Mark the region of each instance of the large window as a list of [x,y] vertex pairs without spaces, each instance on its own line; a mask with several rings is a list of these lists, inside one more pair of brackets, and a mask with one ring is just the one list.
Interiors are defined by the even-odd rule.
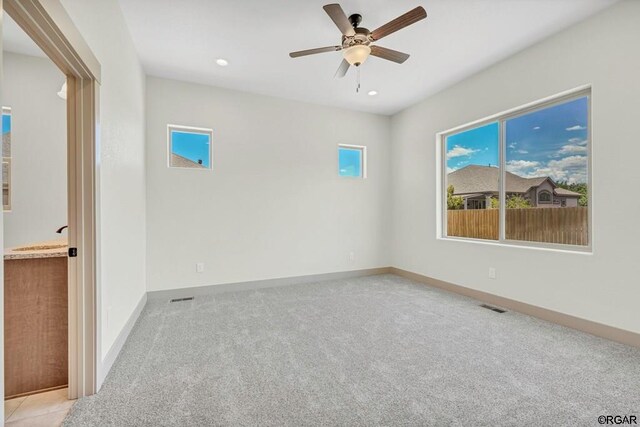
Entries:
[[207,129],[170,125],[168,127],[168,136],[169,156],[168,163],[170,167],[179,168],[204,169],[211,169],[212,156],[211,153],[212,129]]
[[468,126],[440,135],[443,151],[443,222],[443,237],[490,240],[508,243],[513,242],[546,246],[570,245],[576,247],[588,247],[590,243],[590,217],[589,213],[590,195],[590,137],[589,126],[590,90],[581,90],[570,95],[559,97],[501,115],[474,126]]

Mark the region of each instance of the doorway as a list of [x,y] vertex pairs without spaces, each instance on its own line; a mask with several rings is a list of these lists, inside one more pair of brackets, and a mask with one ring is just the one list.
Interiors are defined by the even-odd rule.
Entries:
[[[96,390],[96,297],[97,293],[96,266],[96,188],[95,184],[96,152],[97,103],[100,74],[100,65],[69,17],[59,0],[0,0],[1,12],[10,16],[15,22],[35,43],[66,77],[67,87],[67,184],[68,238],[67,268],[68,282],[68,398],[72,399],[93,394]],[[0,278],[4,275],[4,266],[0,266]],[[4,279],[0,296],[4,298]],[[0,91],[0,105],[3,105],[2,93]],[[5,377],[4,366],[2,362],[2,377]],[[0,217],[0,230],[3,228],[3,221]],[[0,243],[5,239],[0,231]],[[4,311],[1,316],[4,330]],[[0,49],[0,66],[2,62],[2,54]],[[3,298],[0,310],[5,306]]]
[[8,15],[3,18],[3,154],[4,288],[5,400],[18,398],[68,387],[68,268],[66,227],[68,218],[66,77]]

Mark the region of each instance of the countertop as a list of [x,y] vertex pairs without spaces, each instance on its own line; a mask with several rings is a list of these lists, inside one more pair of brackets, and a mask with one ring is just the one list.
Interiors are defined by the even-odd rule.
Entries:
[[[33,259],[42,258],[67,257],[68,249],[68,243],[67,239],[59,239],[57,240],[43,241],[4,250],[4,260],[19,259]],[[64,245],[60,247],[46,249],[47,246],[60,246]],[[27,250],[21,250],[21,248],[34,248]]]

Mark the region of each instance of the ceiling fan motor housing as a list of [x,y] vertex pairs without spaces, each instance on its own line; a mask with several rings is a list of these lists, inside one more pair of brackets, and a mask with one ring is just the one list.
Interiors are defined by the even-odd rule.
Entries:
[[344,50],[345,59],[352,65],[357,67],[361,65],[371,52],[370,48],[368,47],[372,41],[369,30],[359,26],[362,20],[362,16],[359,14],[351,14],[348,19],[354,29],[355,35],[342,35],[342,46]]
[[369,45],[372,41],[370,37],[371,32],[367,29],[358,27],[354,29],[356,33],[354,36],[348,36],[342,35],[342,47],[345,49],[355,45],[361,44],[364,45]]
[[348,17],[349,21],[355,30],[358,26],[362,20],[362,15],[358,14],[353,14]]
[[324,5],[323,8],[342,34],[340,45],[304,50],[288,54],[293,58],[327,52],[342,51],[344,58],[336,73],[336,77],[343,77],[350,66],[360,66],[370,55],[401,64],[409,58],[408,54],[372,44],[383,38],[427,17],[427,13],[423,7],[419,6],[377,28],[372,32],[366,28],[359,27],[363,17],[359,14],[353,14],[348,17],[338,3]]

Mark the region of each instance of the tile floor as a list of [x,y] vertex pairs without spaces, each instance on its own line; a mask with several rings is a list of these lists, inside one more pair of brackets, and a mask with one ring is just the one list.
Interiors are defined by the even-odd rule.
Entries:
[[61,389],[9,400],[5,401],[5,427],[56,427],[60,426],[75,400],[68,400],[67,395],[67,389]]

